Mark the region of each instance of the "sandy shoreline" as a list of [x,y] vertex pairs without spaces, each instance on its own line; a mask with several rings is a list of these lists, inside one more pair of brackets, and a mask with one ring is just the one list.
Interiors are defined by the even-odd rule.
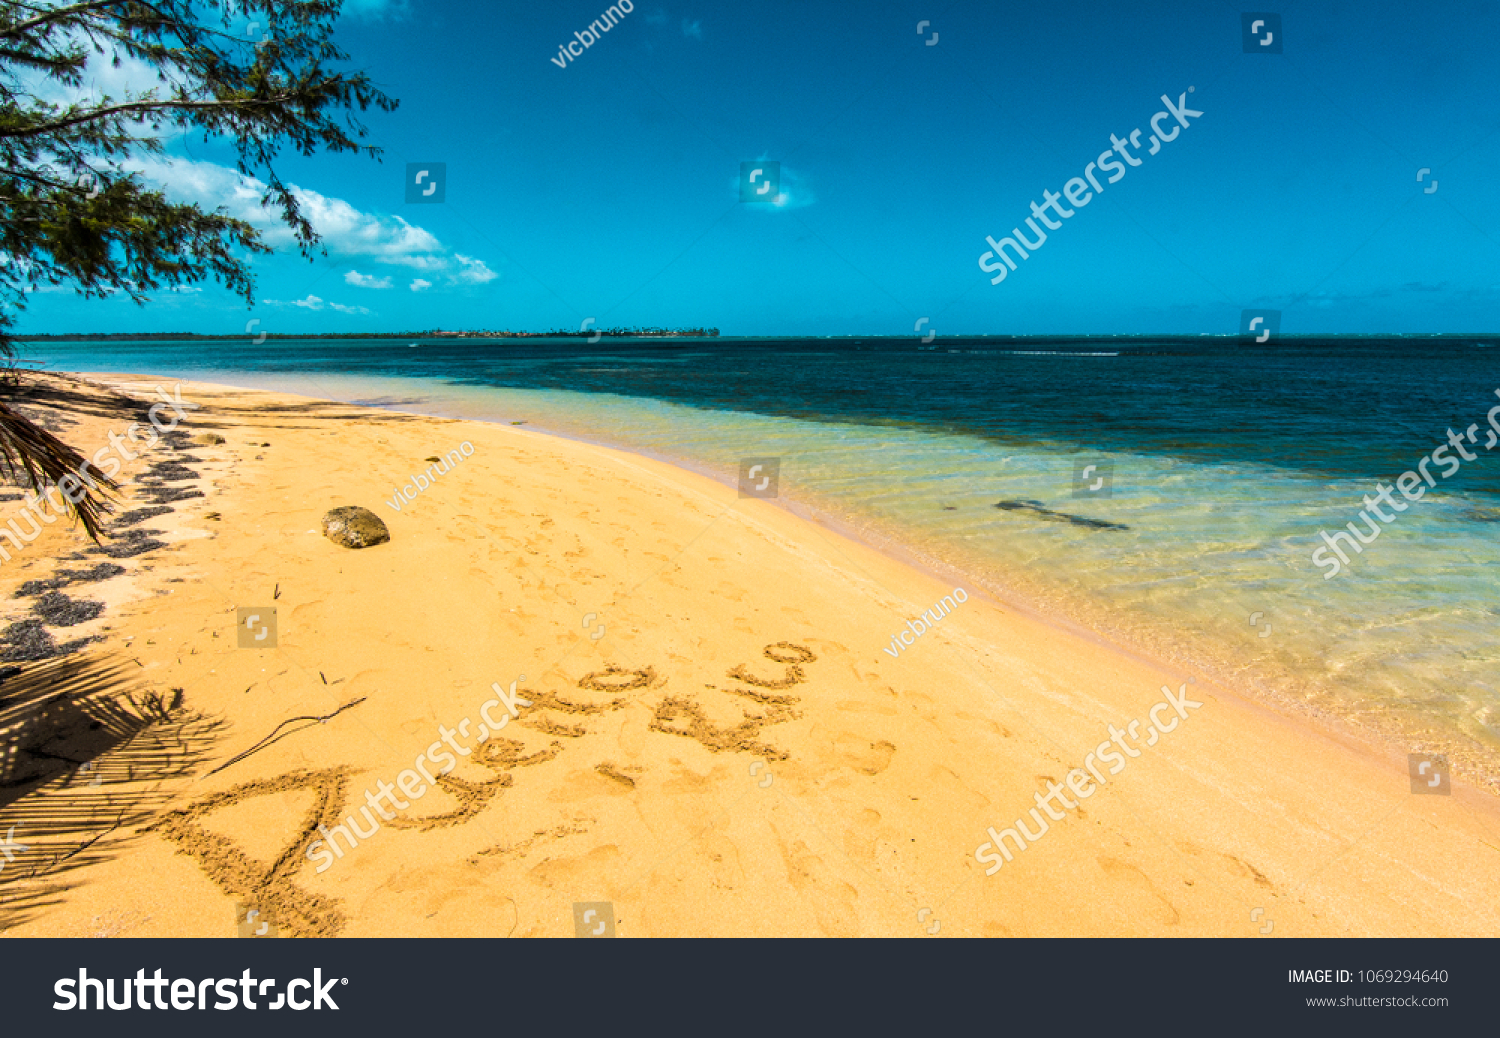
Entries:
[[[0,688],[0,721],[32,742],[0,802],[0,829],[28,848],[0,872],[0,926],[9,935],[234,936],[237,904],[254,905],[287,936],[573,936],[575,902],[611,902],[619,936],[732,935],[968,935],[1260,935],[1270,919],[1274,936],[1500,934],[1500,814],[1493,796],[1455,782],[1451,796],[1413,796],[1404,757],[1290,719],[1200,680],[1180,692],[1188,675],[1052,626],[976,592],[894,658],[884,648],[954,586],[783,508],[659,460],[505,425],[427,417],[187,382],[183,395],[201,404],[182,429],[224,436],[226,444],[188,448],[201,496],[143,522],[165,546],[118,562],[125,574],[61,590],[106,605],[101,617],[52,633],[103,639],[60,663],[26,664]],[[337,825],[444,739],[510,683],[528,704],[482,746],[470,726],[458,766],[330,866],[305,854],[319,823]],[[1164,720],[1162,685],[1200,703],[990,877],[974,851],[1080,768],[1113,726]],[[20,583],[105,560],[56,561],[90,545],[59,522],[0,569],[9,623],[26,613]],[[136,704],[110,717],[111,743],[70,732],[36,742],[49,717],[16,690],[35,678],[85,700],[88,718],[130,691]],[[319,517],[347,503],[372,509],[390,526],[391,543],[351,552],[320,536]],[[278,648],[237,649],[236,609],[275,607]],[[474,451],[397,512],[391,490],[466,441]],[[131,419],[101,406],[62,432],[73,443],[102,445]],[[112,378],[121,390],[143,400],[158,381]],[[124,469],[137,477],[162,447]]]

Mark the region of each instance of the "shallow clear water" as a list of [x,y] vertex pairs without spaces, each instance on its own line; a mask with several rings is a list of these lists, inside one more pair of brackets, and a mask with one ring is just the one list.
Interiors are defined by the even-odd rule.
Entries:
[[[912,340],[695,341],[671,345],[537,340],[481,345],[438,340],[287,343],[37,344],[25,356],[59,370],[131,371],[259,387],[431,413],[519,422],[674,457],[733,482],[741,457],[780,457],[782,492],[997,588],[1184,665],[1201,667],[1270,695],[1396,735],[1412,749],[1446,749],[1468,773],[1500,774],[1500,603],[1495,596],[1500,530],[1500,447],[1484,449],[1500,379],[1500,356],[1489,339],[1406,339],[1307,342],[1255,348],[1219,341],[951,342],[927,348]],[[1312,559],[1320,534],[1360,520],[1361,499],[1475,423],[1472,455],[1450,479],[1431,463],[1437,486],[1400,513],[1345,570],[1330,580]],[[1086,464],[1112,468],[1107,496],[1076,487],[1075,474]]]

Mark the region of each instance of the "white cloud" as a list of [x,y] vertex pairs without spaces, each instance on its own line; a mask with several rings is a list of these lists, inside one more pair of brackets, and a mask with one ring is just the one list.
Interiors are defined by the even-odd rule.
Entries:
[[359,287],[375,289],[386,289],[391,287],[392,281],[389,276],[380,277],[362,274],[355,270],[351,270],[345,273],[344,279],[346,283]]
[[431,282],[420,278],[412,279],[410,286],[411,291],[416,292],[422,291],[431,287]]
[[295,193],[308,218],[323,239],[329,251],[347,255],[365,255],[381,262],[430,269],[435,265],[445,265],[442,244],[430,233],[395,216],[377,216],[360,212],[343,200],[327,197],[308,189],[295,188]]
[[[479,260],[453,255],[434,234],[395,215],[362,212],[346,201],[297,185],[289,185],[300,206],[331,254],[444,275],[449,285],[483,284],[499,276]],[[295,236],[280,218],[279,208],[260,205],[266,183],[227,166],[192,159],[137,156],[119,163],[124,172],[139,172],[150,182],[164,189],[173,201],[196,203],[207,210],[219,209],[258,228],[265,243],[281,250],[295,247]],[[105,94],[117,100],[151,90],[168,97],[171,87],[148,62],[111,52],[90,55],[79,86],[73,88],[30,70],[16,77],[15,89],[58,105],[96,101]],[[343,13],[368,19],[398,18],[407,14],[407,0],[345,0]],[[357,281],[346,274],[346,282],[359,287],[385,288],[380,275],[358,275],[369,280]],[[247,33],[251,14],[229,26],[231,33]],[[172,129],[159,134],[138,123],[136,133],[173,138]]]
[[322,311],[326,306],[339,313],[363,315],[368,315],[373,311],[361,306],[351,306],[327,301],[311,293],[305,298],[288,302],[279,300],[267,299],[261,301],[266,305],[280,307],[293,306],[315,311]]
[[460,254],[455,254],[454,258],[461,265],[461,269],[456,273],[449,275],[449,282],[457,284],[483,284],[496,279],[500,276],[490,269],[483,261]]
[[[295,197],[330,253],[428,272],[448,272],[451,284],[481,284],[499,277],[480,260],[450,253],[433,234],[397,216],[365,213],[346,202],[297,185],[290,185]],[[173,199],[194,202],[208,209],[223,207],[229,214],[258,228],[269,245],[288,248],[295,244],[292,231],[281,222],[278,210],[260,205],[265,183],[218,164],[184,159],[165,161],[146,159],[133,165],[150,180],[164,187]],[[346,273],[346,282],[364,287],[386,287],[353,280]],[[378,281],[377,275],[358,275]]]
[[685,37],[701,40],[703,37],[701,25],[701,20],[694,20],[690,22],[688,19],[682,19],[682,32]]

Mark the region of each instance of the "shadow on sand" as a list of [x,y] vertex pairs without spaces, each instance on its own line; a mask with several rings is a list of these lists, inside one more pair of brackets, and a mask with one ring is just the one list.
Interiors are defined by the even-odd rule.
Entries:
[[157,814],[170,796],[176,780],[186,779],[203,762],[223,724],[183,709],[181,689],[164,695],[143,688],[131,663],[93,654],[4,670],[0,686],[0,832],[7,854],[0,858],[0,932],[35,917],[38,912],[61,901],[74,884],[67,878],[73,870],[111,858],[135,838],[134,829]]

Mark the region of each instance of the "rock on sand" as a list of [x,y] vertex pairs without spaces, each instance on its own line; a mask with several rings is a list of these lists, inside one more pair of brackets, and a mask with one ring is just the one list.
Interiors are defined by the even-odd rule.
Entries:
[[369,510],[359,506],[342,506],[328,511],[322,519],[323,532],[329,539],[342,546],[357,549],[373,546],[391,540],[388,528],[378,516]]

